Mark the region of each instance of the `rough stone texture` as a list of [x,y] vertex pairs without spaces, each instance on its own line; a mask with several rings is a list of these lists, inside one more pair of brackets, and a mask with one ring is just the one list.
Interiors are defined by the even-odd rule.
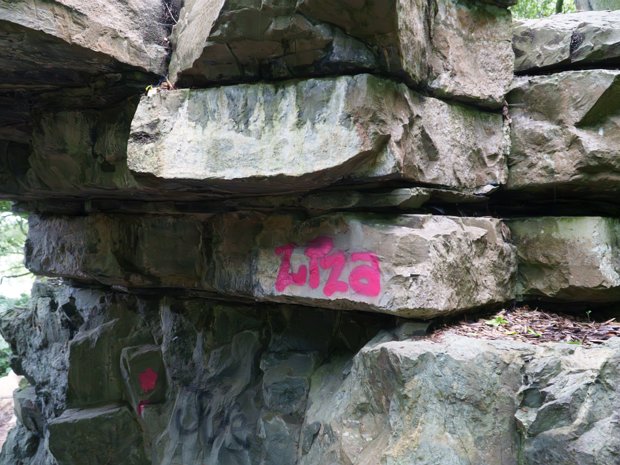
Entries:
[[524,463],[531,464],[568,465],[596,465],[617,463],[620,456],[620,393],[618,381],[620,362],[620,339],[616,338],[600,348],[589,350],[578,349],[574,351],[565,347],[562,351],[545,348],[526,367],[524,374],[525,382],[519,392],[520,406],[516,416],[518,426],[525,438],[523,452]]
[[620,300],[620,250],[617,245],[617,237],[620,231],[620,222],[612,218],[584,217],[544,217],[509,221],[519,260],[519,273],[517,292],[521,297],[539,297],[581,302],[611,302]]
[[620,63],[620,10],[611,12],[586,12],[553,16],[549,18],[526,20],[517,22],[514,28],[513,45],[515,56],[515,72],[530,72],[550,69],[584,67],[617,67]]
[[32,135],[32,148],[28,160],[29,170],[21,179],[22,194],[35,196],[50,195],[61,197],[104,193],[120,189],[135,190],[137,184],[127,169],[126,154],[130,125],[136,106],[136,100],[109,108],[104,110],[79,110],[48,112],[42,114],[35,119]]
[[[0,318],[0,330],[14,353],[10,365],[31,384],[15,394],[18,423],[0,454],[0,465],[448,465],[617,465],[620,454],[620,339],[610,340],[593,349],[564,345],[542,346],[425,334],[441,317],[507,303],[516,297],[517,251],[503,222],[479,215],[501,215],[530,194],[555,208],[550,192],[618,204],[620,72],[600,69],[518,79],[504,107],[504,90],[512,75],[509,0],[463,1],[188,0],[174,37],[173,80],[185,87],[209,85],[209,89],[176,89],[161,79],[166,23],[181,1],[12,0],[0,7],[0,197],[20,200],[20,209],[33,212],[27,251],[29,265],[35,272],[68,279],[36,284],[30,308],[12,310]],[[618,219],[567,217],[512,220],[520,262],[518,296],[589,305],[619,301]],[[583,25],[564,18],[562,27],[534,35],[529,57],[552,41],[557,49],[537,63],[536,72],[562,66],[616,66],[615,13]],[[507,179],[506,150],[512,120],[509,189],[500,189]],[[488,196],[502,196],[508,202],[474,205]],[[137,97],[152,83],[134,118]]]
[[[81,465],[88,450],[90,463],[101,465],[108,463],[166,465],[182,463],[263,465],[366,464],[441,464],[616,465],[620,449],[617,405],[620,401],[620,338],[591,349],[559,344],[538,346],[508,341],[486,341],[447,334],[440,340],[431,340],[410,323],[399,325],[391,318],[380,315],[323,311],[301,307],[228,304],[202,299],[142,299],[108,291],[39,285],[38,289],[60,302],[69,295],[84,322],[69,339],[57,332],[47,346],[33,346],[27,334],[6,332],[7,328],[17,328],[13,315],[3,317],[2,330],[18,353],[41,365],[26,365],[30,380],[50,360],[67,362],[68,351],[57,351],[110,321],[127,320],[123,325],[133,324],[133,311],[118,312],[116,306],[135,305],[156,343],[146,346],[128,346],[101,366],[101,401],[105,404],[111,385],[116,385],[115,371],[140,356],[145,364],[136,366],[139,384],[148,390],[165,389],[165,398],[131,408],[110,404],[85,410],[66,409],[63,391],[47,397],[37,383],[34,403],[48,403],[42,435],[31,433],[20,423],[0,455],[1,465]],[[36,307],[22,310],[24,318],[45,329],[59,309]]]
[[620,0],[575,0],[576,7],[580,11],[606,10],[616,10],[620,9]]
[[333,214],[306,220],[292,215],[264,215],[256,213],[214,215],[203,220],[195,217],[144,217],[93,215],[85,217],[31,217],[26,261],[30,269],[39,274],[131,287],[196,289],[220,293],[232,297],[298,303],[328,308],[377,311],[424,319],[506,301],[512,299],[515,259],[507,228],[498,220],[490,218],[462,218],[426,215],[375,215]]
[[[450,203],[463,201],[463,197],[504,183],[507,177],[506,156],[509,146],[501,116],[419,95],[398,84],[368,75],[304,81],[298,83],[245,85],[203,90],[162,91],[151,97],[144,97],[136,115],[136,98],[102,109],[46,110],[33,117],[30,145],[0,141],[0,194],[25,199],[127,198],[145,200],[201,201],[219,199],[211,209],[219,210],[223,193],[242,195],[291,192],[302,193],[320,186],[402,181],[454,190],[454,197],[438,199]],[[291,204],[291,199],[280,198],[280,205]],[[225,199],[229,203],[243,204],[243,200]]]
[[158,79],[154,74],[164,74],[167,51],[165,44],[167,33],[163,21],[166,10],[163,0],[95,0],[91,1],[71,0],[13,0],[0,3],[0,138],[0,142],[9,141],[28,144],[32,125],[30,110],[99,107],[116,102],[141,92],[146,85]]
[[[301,77],[377,70],[404,78],[412,84],[430,88],[437,94],[495,108],[500,106],[513,69],[513,57],[510,45],[510,14],[506,9],[474,2],[434,1],[341,2],[337,3],[320,0],[284,1],[276,2],[187,0],[172,36],[174,47],[170,68],[171,76],[180,86],[203,86],[214,82]],[[510,2],[497,2],[502,6]]]
[[509,157],[509,176],[507,185],[509,189],[530,191],[543,190],[568,191],[572,193],[607,195],[615,198],[615,193],[620,189],[619,176],[620,168],[617,155],[620,142],[620,71],[602,70],[572,71],[544,76],[518,78],[507,98],[511,107],[512,129],[512,148]]
[[[82,465],[85,453],[89,453],[89,463],[156,464],[187,462],[212,464],[229,463],[262,463],[265,456],[276,453],[282,443],[296,450],[311,375],[316,368],[333,354],[353,353],[376,334],[386,317],[312,310],[303,307],[230,305],[206,300],[190,300],[142,298],[101,290],[72,288],[49,284],[38,284],[34,295],[46,295],[47,307],[38,301],[29,309],[19,310],[20,317],[50,335],[45,344],[40,344],[13,314],[4,315],[1,326],[3,335],[24,361],[22,368],[28,379],[35,380],[35,404],[44,406],[43,432],[31,433],[20,424],[0,456],[1,465]],[[75,343],[90,338],[95,331],[104,335],[111,322],[125,328],[135,326],[136,318],[141,318],[141,327],[152,334],[154,344],[135,346],[136,340],[128,338],[118,341],[122,351],[107,351],[105,361],[92,362],[92,353],[70,363],[92,363],[97,366],[98,390],[90,391],[92,401],[106,406],[78,410],[68,409],[67,371],[60,372],[51,393],[50,378],[41,377],[49,365],[64,366],[77,354],[71,349]],[[131,398],[132,410],[110,404],[110,392],[118,391],[118,370],[123,372],[125,386],[141,395],[158,394],[135,404]],[[57,306],[67,300],[75,309],[71,330],[64,333],[51,331],[62,309]],[[278,427],[283,425],[290,432],[283,437]],[[75,326],[76,314],[81,316],[81,325]],[[144,446],[149,460],[143,461]]]
[[[51,38],[55,38],[67,44],[79,47],[94,56],[94,51],[118,61],[157,74],[163,74],[166,55],[165,39],[167,34],[163,21],[166,13],[164,2],[159,0],[91,0],[86,2],[78,0],[11,0],[0,5],[0,17],[3,22],[32,31],[40,32]],[[2,54],[1,68],[9,73],[18,71],[21,77],[29,75],[24,68],[29,59],[40,66],[45,63],[54,63],[54,56],[35,53],[41,50],[30,47],[36,43],[27,39],[11,42],[9,33],[3,40],[11,54]],[[32,67],[43,78],[42,83],[49,78],[49,70],[37,69],[36,65]],[[77,68],[80,63],[74,63],[70,68]],[[9,24],[3,24],[3,31],[5,27],[10,31]],[[71,52],[77,54],[80,50],[73,48]],[[37,58],[46,62],[36,62]],[[26,84],[21,79],[18,84]]]
[[[153,342],[153,338],[148,329],[143,324],[140,317],[131,313],[128,317],[113,319],[89,331],[83,331],[70,342],[68,360],[68,382],[67,399],[68,407],[86,407],[99,404],[103,402],[112,402],[124,399],[123,384],[124,377],[122,376],[121,367],[117,362],[120,358],[123,348],[144,344],[149,344]],[[108,370],[92,369],[100,366],[110,366],[116,368]]]
[[329,463],[357,463],[426,464],[449,463],[468,464],[491,463],[539,465],[616,464],[620,452],[618,410],[619,392],[616,385],[620,340],[616,339],[600,349],[572,349],[565,346],[536,347],[503,341],[482,341],[450,336],[439,344],[422,341],[377,341],[369,343],[355,358],[350,373],[343,379],[338,376],[343,362],[319,369],[313,378],[304,428],[309,436],[309,451],[300,464]]
[[0,463],[3,465],[57,465],[57,463],[46,448],[45,448],[40,436],[30,431],[24,426],[18,422],[17,426],[10,431],[0,453]]
[[146,465],[150,462],[146,457],[142,442],[141,431],[135,418],[125,406],[111,405],[92,409],[77,409],[67,410],[59,417],[52,420],[48,423],[49,437],[49,449],[59,465],[74,465],[83,461],[86,456],[89,463],[95,465],[107,465],[113,463],[121,463],[125,465]]
[[[369,464],[373,463],[406,464],[494,464],[517,465],[519,456],[519,437],[513,416],[516,409],[516,395],[522,382],[523,356],[532,351],[532,347],[502,342],[473,341],[467,338],[452,337],[439,344],[426,341],[397,341],[385,336],[366,345],[354,358],[352,368],[346,369],[341,360],[322,368],[313,376],[304,428],[309,436],[306,455],[302,457],[301,464],[331,463]],[[347,374],[344,380],[339,375],[344,368]],[[320,427],[312,434],[312,424]]]
[[167,180],[193,180],[221,189],[267,191],[280,190],[299,190],[326,186],[343,178],[364,181],[379,179],[400,179],[421,183],[459,188],[470,188],[501,183],[505,180],[504,148],[501,116],[421,96],[400,85],[368,75],[330,79],[314,79],[276,85],[266,84],[244,85],[202,90],[177,90],[143,98],[133,121],[128,148],[128,166],[137,174],[150,175]]
[[41,407],[38,403],[36,390],[34,386],[27,386],[27,387],[14,391],[14,412],[20,423],[27,428],[30,432],[43,435],[45,419]]

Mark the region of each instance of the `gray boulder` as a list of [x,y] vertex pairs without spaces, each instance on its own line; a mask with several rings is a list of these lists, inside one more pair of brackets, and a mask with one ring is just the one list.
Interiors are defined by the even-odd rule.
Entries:
[[113,463],[128,465],[146,465],[150,462],[146,456],[141,433],[138,423],[125,406],[113,405],[108,405],[100,408],[67,410],[60,416],[50,421],[48,425],[49,436],[48,437],[49,449],[59,465],[74,465],[82,463],[86,454],[88,463],[94,465],[107,465]]
[[342,360],[320,367],[313,377],[303,432],[308,441],[299,464],[308,465],[322,463],[458,464],[561,465],[615,465],[620,451],[618,414],[617,365],[620,352],[620,338],[595,349],[572,348],[566,345],[535,346],[507,341],[488,341],[448,335],[439,342],[419,341],[394,341],[384,337],[371,342],[355,356],[352,369]]
[[533,349],[524,344],[484,341],[452,336],[439,343],[413,340],[395,341],[385,335],[369,343],[354,357],[352,368],[347,368],[343,360],[321,367],[313,377],[304,428],[309,438],[307,448],[299,463],[305,465],[324,463],[360,463],[421,464],[495,464],[518,465],[519,436],[513,415],[516,409],[516,395],[521,385],[522,357]]
[[568,301],[587,302],[613,302],[620,300],[620,268],[619,263],[620,251],[617,246],[616,238],[620,230],[620,222],[613,218],[587,217],[544,217],[512,220],[508,222],[517,250],[519,265],[517,294],[522,298],[538,297]]
[[[31,112],[54,109],[97,108],[121,101],[144,90],[146,85],[157,81],[165,72],[167,53],[167,29],[163,24],[167,9],[163,0],[45,0],[11,0],[0,3],[0,129],[0,144],[9,142],[27,145],[30,141],[32,126]],[[24,164],[21,153],[13,153],[11,164]]]
[[512,146],[509,159],[508,189],[533,192],[546,190],[547,191],[579,193],[582,197],[593,195],[614,197],[620,188],[619,178],[620,168],[616,151],[620,143],[620,116],[617,110],[620,106],[620,72],[609,70],[589,70],[585,71],[571,71],[542,76],[517,78],[508,97],[512,122]]
[[547,18],[527,20],[516,22],[514,27],[513,44],[515,55],[515,71],[519,73],[555,69],[562,69],[582,67],[616,67],[620,62],[620,10],[609,12],[586,12],[554,16]]
[[537,355],[524,369],[524,383],[519,392],[520,405],[516,414],[517,424],[524,438],[523,459],[526,464],[571,465],[611,465],[617,463],[620,455],[620,420],[618,380],[620,361],[620,339],[616,338],[599,347],[588,349],[560,349],[550,346],[538,351]]
[[402,180],[461,189],[503,183],[505,178],[504,139],[501,116],[419,95],[398,84],[368,75],[329,79],[315,79],[279,84],[242,85],[202,90],[162,91],[151,97],[143,97],[134,118],[128,145],[127,164],[135,174],[164,181],[208,186],[222,190],[256,192],[298,191],[327,186],[343,179],[350,181]]
[[[137,67],[153,73],[163,74],[166,57],[166,30],[164,23],[166,12],[164,1],[156,0],[93,0],[86,2],[75,0],[61,0],[41,1],[14,0],[0,4],[0,17],[17,30],[21,28],[46,34],[67,44],[101,54],[122,63]],[[37,64],[51,63],[63,56],[37,55],[32,53],[35,49],[27,47],[32,43],[28,41],[9,42],[13,45],[11,55],[2,54],[2,68],[11,70],[13,66],[23,66],[36,58],[46,60]],[[19,54],[20,50],[14,46],[25,47],[26,55],[22,54],[19,60],[12,60],[12,54]],[[78,68],[81,63],[75,62],[72,68]],[[77,48],[72,48],[73,53],[79,53]],[[43,40],[39,45],[46,45]],[[25,69],[20,71],[27,75]]]

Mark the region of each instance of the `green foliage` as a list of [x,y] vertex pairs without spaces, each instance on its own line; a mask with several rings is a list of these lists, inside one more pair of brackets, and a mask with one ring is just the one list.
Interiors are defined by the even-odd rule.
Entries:
[[[518,4],[510,8],[515,18],[521,19],[542,18],[556,13],[556,9],[558,6],[558,0],[519,0]],[[564,13],[575,12],[576,10],[574,0],[564,0],[561,4],[561,12]]]
[[0,349],[0,377],[7,375],[9,371],[10,367],[10,361],[12,353],[10,347],[4,347]]
[[29,295],[25,294],[21,294],[19,298],[15,299],[6,297],[0,295],[0,314],[10,309],[17,307],[24,308],[28,306],[29,302]]
[[510,322],[507,319],[500,315],[497,316],[489,320],[486,320],[485,323],[490,326],[498,327],[501,326],[506,325]]
[[534,330],[533,328],[527,327],[527,334],[536,337],[540,337],[543,335],[539,332]]
[[11,210],[10,202],[0,201],[0,256],[11,254],[18,254],[22,253],[22,249],[26,238],[27,230],[27,223],[25,219],[18,215],[14,214]]
[[0,280],[8,279],[15,277],[27,276],[29,274],[22,264],[21,256],[27,235],[27,220],[23,217],[12,212],[10,202],[0,201]]

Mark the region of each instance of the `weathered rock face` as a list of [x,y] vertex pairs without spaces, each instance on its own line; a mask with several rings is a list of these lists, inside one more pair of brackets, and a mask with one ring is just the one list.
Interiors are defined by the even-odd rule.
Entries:
[[[15,0],[4,3],[0,8],[0,14],[3,21],[54,37],[69,45],[75,45],[85,49],[105,55],[119,62],[142,68],[143,70],[159,74],[164,70],[166,50],[165,46],[167,33],[165,25],[166,8],[163,1],[136,0],[132,1],[120,0],[103,1],[99,0],[84,2],[76,0],[29,1],[25,0]],[[3,55],[3,70],[19,69],[23,73],[24,59],[14,60],[14,56]],[[21,50],[30,54],[34,51],[28,47],[29,43],[18,41],[17,46],[26,46]],[[44,73],[39,69],[42,79],[49,79],[49,72]],[[40,58],[53,62],[53,57],[41,55]],[[18,84],[24,84],[24,80],[19,79]],[[12,48],[15,53],[19,53],[19,49]]]
[[59,108],[96,106],[121,100],[142,90],[146,84],[156,79],[153,74],[163,74],[167,55],[165,17],[167,11],[163,1],[131,0],[95,1],[63,0],[44,1],[16,0],[1,3],[0,8],[0,67],[3,71],[0,77],[0,139],[25,143],[30,140],[31,108]]
[[[42,428],[33,427],[34,421],[22,422],[32,428],[25,432],[24,427],[13,433],[31,446],[14,451],[22,454],[21,462],[10,462],[16,455],[6,447],[0,459],[1,464],[80,463],[84,452],[93,448],[92,463],[103,464],[112,459],[119,463],[174,463],[191,460],[214,464],[234,459],[243,463],[262,463],[268,455],[278,456],[280,446],[297,449],[312,372],[333,355],[354,353],[379,330],[382,321],[375,316],[311,310],[300,307],[260,307],[230,305],[204,300],[152,299],[94,290],[38,285],[33,294],[42,296],[30,310],[22,309],[18,317],[7,315],[1,326],[3,335],[15,348],[23,362],[14,361],[14,368],[36,382],[37,390],[33,404],[39,407],[38,418],[43,418]],[[79,370],[84,382],[72,386],[72,371],[61,370],[52,374],[50,367],[68,367]],[[111,326],[133,330],[120,339],[110,330]],[[32,337],[32,330],[21,323],[22,318],[42,330]],[[82,348],[88,339],[93,343],[91,352],[84,352]],[[96,366],[97,370],[85,371],[87,365]],[[131,409],[118,404],[130,402]],[[296,463],[296,452],[291,461],[282,463]],[[47,367],[35,366],[37,360]],[[76,397],[76,388],[83,393]]]
[[[32,213],[26,260],[34,273],[65,279],[35,285],[31,306],[0,316],[0,330],[13,349],[12,367],[31,383],[14,395],[18,424],[0,454],[0,465],[304,465],[399,464],[619,465],[620,340],[610,340],[593,349],[564,345],[544,346],[426,334],[427,328],[457,314],[522,300],[551,300],[589,305],[619,301],[620,280],[616,215],[579,217],[541,217],[540,203],[555,209],[555,198],[603,199],[617,208],[620,76],[618,69],[574,70],[578,67],[617,67],[616,14],[563,16],[560,21],[523,23],[514,36],[520,72],[536,72],[538,76],[517,78],[504,106],[504,94],[512,75],[510,0],[323,1],[187,0],[172,38],[172,68],[166,69],[167,29],[181,6],[179,1],[13,1],[0,5],[0,113],[0,198],[20,200],[19,209]],[[535,218],[508,219],[513,235],[499,218],[520,208]],[[541,75],[566,66],[571,71]]]
[[620,2],[617,0],[575,0],[576,7],[580,11],[606,10],[616,10],[620,9]]
[[515,259],[506,228],[498,220],[487,218],[460,218],[424,215],[383,216],[334,214],[306,220],[292,215],[226,214],[206,218],[142,217],[95,215],[84,217],[32,217],[26,263],[35,273],[137,288],[170,288],[202,290],[239,298],[298,303],[336,309],[362,309],[426,319],[512,299]]
[[514,29],[513,46],[515,54],[515,72],[531,72],[552,69],[563,69],[579,67],[612,67],[620,65],[620,10],[609,12],[587,12],[555,16],[548,18],[529,20],[518,22]]
[[519,392],[520,406],[516,416],[518,426],[525,437],[523,455],[525,463],[537,464],[542,463],[553,465],[610,464],[617,462],[620,450],[619,393],[617,379],[620,360],[618,350],[620,341],[616,338],[609,346],[604,346],[591,351],[580,349],[573,351],[564,347],[560,352],[547,349],[538,352],[537,357],[525,367],[524,376],[525,382]]
[[617,237],[620,225],[616,219],[591,217],[545,217],[509,221],[517,246],[519,268],[518,293],[530,297],[544,297],[570,301],[593,302],[612,302],[620,299],[620,282],[619,251],[617,247]]
[[126,406],[116,406],[112,405],[86,410],[67,410],[59,417],[52,420],[48,423],[50,451],[59,465],[68,465],[76,463],[84,459],[85,446],[92,442],[92,434],[96,431],[101,437],[97,442],[97,447],[88,454],[88,461],[95,465],[105,465],[111,463],[121,463],[129,465],[145,465],[149,463],[144,450],[141,431],[138,422]]
[[366,181],[381,179],[399,179],[454,188],[474,188],[490,184],[502,184],[505,179],[504,147],[501,116],[445,103],[440,100],[421,96],[400,85],[368,75],[330,79],[313,79],[276,85],[244,85],[202,90],[178,90],[143,98],[133,121],[128,148],[128,166],[135,173],[170,180],[200,181],[211,187],[236,191],[247,190],[258,192],[297,190],[323,187],[343,179]]
[[[384,336],[366,345],[355,357],[351,368],[346,367],[347,361],[342,360],[321,368],[313,378],[305,427],[320,425],[310,442],[307,455],[299,463],[391,463],[396,464],[417,463],[424,464],[447,463],[493,463],[518,464],[519,438],[512,412],[517,411],[516,396],[521,384],[522,357],[533,347],[521,346],[508,346],[461,338],[452,338],[439,344],[427,341],[397,340]],[[337,374],[344,369],[348,374],[343,380]]]
[[487,186],[498,186],[506,181],[506,153],[508,149],[502,116],[420,95],[401,85],[368,75],[332,79],[308,80],[295,83],[243,85],[204,90],[162,91],[151,97],[144,97],[136,113],[136,99],[101,110],[66,110],[42,112],[34,120],[30,146],[8,143],[0,144],[0,175],[8,181],[0,189],[6,194],[34,199],[54,197],[66,199],[101,197],[122,198],[200,200],[227,192],[237,194],[303,192],[336,184],[367,184],[382,181],[400,181],[471,194]]
[[619,190],[617,154],[620,143],[620,72],[609,70],[589,70],[585,71],[572,71],[544,76],[518,78],[507,98],[511,107],[512,129],[512,148],[509,159],[508,189],[535,191],[547,189],[570,190],[573,194],[579,192],[612,196]]
[[128,170],[126,164],[126,147],[130,123],[137,103],[133,100],[104,110],[76,110],[45,113],[36,118],[32,134],[32,149],[28,159],[29,169],[21,179],[22,194],[38,197],[52,193],[57,197],[78,196],[89,196],[120,189],[135,191],[137,184]]
[[[172,37],[174,47],[170,69],[172,78],[180,86],[203,86],[214,82],[301,77],[379,70],[405,79],[414,85],[427,87],[439,95],[496,108],[501,105],[506,87],[510,82],[513,65],[509,31],[510,14],[507,10],[479,2],[435,1],[342,2],[337,4],[320,0],[285,1],[277,2],[187,0]],[[486,2],[504,5],[510,2]]]
[[[126,327],[141,327],[152,339],[128,338],[118,342],[122,349],[102,352],[98,389],[92,391],[96,405],[82,404],[65,411],[68,396],[66,371],[53,396],[38,388],[31,403],[47,412],[36,416],[44,428],[28,430],[22,425],[12,433],[24,447],[2,450],[0,464],[80,464],[82,450],[92,451],[92,463],[103,464],[111,459],[131,464],[220,463],[266,464],[367,463],[526,463],[614,465],[619,451],[617,418],[620,342],[617,338],[594,350],[562,345],[537,346],[505,341],[483,341],[448,335],[441,342],[423,338],[424,331],[396,326],[383,317],[353,313],[325,312],[294,306],[251,306],[223,304],[202,299],[147,299],[104,291],[39,286],[34,293],[46,296],[34,308],[21,310],[20,317],[50,335],[45,344],[35,344],[16,318],[3,318],[2,333],[31,362],[20,367],[33,380],[46,364],[67,364],[83,340],[95,332],[104,334],[111,323]],[[82,323],[65,328],[65,332],[48,332],[47,327],[66,313],[67,304],[75,309]],[[80,354],[73,362],[88,364],[89,354]],[[118,403],[140,399],[129,408]],[[127,447],[111,446],[112,440]]]

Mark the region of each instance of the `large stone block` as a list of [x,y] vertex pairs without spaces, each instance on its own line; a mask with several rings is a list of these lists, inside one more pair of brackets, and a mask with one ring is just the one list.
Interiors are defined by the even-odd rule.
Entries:
[[509,159],[509,174],[507,188],[528,191],[553,190],[557,193],[565,192],[617,197],[616,193],[620,190],[620,163],[617,155],[620,142],[620,71],[602,70],[571,71],[550,75],[518,78],[508,97],[512,121],[512,147]]
[[[89,50],[123,63],[154,73],[163,74],[167,52],[165,47],[167,33],[164,23],[167,10],[162,0],[97,0],[85,2],[78,0],[13,0],[0,4],[0,14],[3,24],[0,28],[5,33],[1,42],[8,47],[2,47],[1,59],[4,80],[7,73],[16,68],[25,77],[33,78],[26,71],[25,66],[33,64],[33,70],[40,74],[47,71],[41,65],[46,64],[59,65],[55,60],[63,57],[68,69],[77,70],[81,65],[86,69],[87,64],[76,61],[71,64],[69,56],[62,56],[62,47],[57,48],[52,54],[33,54],[37,45],[44,46],[46,40],[34,44],[28,35],[40,32],[75,47],[65,49],[79,56],[81,50]],[[11,40],[12,26],[32,31],[20,40],[15,41]],[[43,69],[36,70],[36,65]]]
[[118,195],[118,190],[137,191],[137,183],[127,168],[126,157],[130,123],[137,104],[136,98],[132,101],[100,110],[49,111],[38,115],[33,122],[31,149],[27,162],[29,168],[25,176],[19,178],[23,195],[41,196],[46,194],[56,197],[99,195]]
[[519,408],[515,416],[519,430],[523,435],[523,461],[528,464],[565,465],[614,465],[620,456],[620,392],[617,388],[620,377],[620,338],[614,338],[603,345],[589,349],[579,348],[575,350],[560,346],[548,346],[538,352],[536,356],[525,368],[522,376],[526,381],[519,391]]
[[359,463],[422,464],[495,464],[518,465],[519,437],[513,415],[516,408],[516,395],[521,385],[522,358],[528,347],[524,344],[508,344],[452,336],[438,343],[425,340],[411,340],[399,341],[388,338],[371,341],[354,357],[352,368],[346,369],[341,359],[323,366],[313,376],[303,432],[308,439],[299,465]]
[[610,218],[588,217],[544,217],[509,221],[517,249],[519,264],[519,275],[517,293],[522,297],[554,299],[566,301],[587,302],[611,302],[620,300],[620,250],[617,245],[617,238],[620,231],[620,221]]
[[12,0],[0,2],[0,130],[0,139],[27,144],[30,140],[31,113],[42,109],[95,108],[119,101],[143,91],[145,86],[159,79],[156,75],[165,75],[167,52],[166,2],[162,0]]
[[616,10],[620,9],[620,0],[575,0],[575,5],[579,11],[588,11],[611,10]]
[[86,217],[31,217],[27,264],[36,273],[132,287],[196,289],[265,301],[289,302],[336,309],[377,311],[406,317],[429,318],[507,301],[513,297],[514,254],[506,229],[499,220],[488,218],[462,218],[426,215],[376,216],[372,215],[336,214],[306,220],[292,215],[266,215],[255,213],[214,215],[204,219],[193,217],[141,217],[94,215]]
[[547,18],[526,20],[517,22],[514,29],[513,46],[515,54],[515,72],[529,72],[549,69],[585,67],[616,67],[620,62],[620,10],[604,12],[585,12],[573,14],[557,15]]
[[129,168],[136,174],[157,178],[161,182],[177,182],[227,190],[264,192],[302,190],[326,186],[341,180],[357,181],[398,180],[457,188],[474,188],[491,184],[501,184],[505,178],[504,139],[501,116],[419,95],[402,85],[368,75],[358,75],[331,79],[315,79],[277,84],[242,85],[201,90],[164,91],[150,97],[143,97],[133,120],[127,155]]
[[121,357],[123,349],[128,346],[153,342],[152,335],[139,319],[130,309],[126,309],[123,315],[88,331],[82,331],[69,343],[67,404],[69,408],[83,407],[121,401],[127,399],[124,388],[124,378],[121,366]]
[[[380,71],[400,77],[415,85],[426,87],[441,95],[492,107],[499,107],[512,74],[511,17],[506,9],[481,2],[402,0],[355,2],[333,2],[321,0],[289,0],[274,2],[211,0],[187,0],[172,35],[174,47],[170,68],[171,78],[181,86],[204,86],[215,82],[317,76],[369,71]],[[492,2],[505,6],[508,2]]]
[[125,406],[110,405],[92,409],[77,409],[67,410],[60,416],[48,422],[49,442],[49,448],[59,465],[75,465],[86,460],[93,465],[108,465],[113,463],[127,465],[146,465],[151,462],[146,457],[141,431],[136,420]]
[[438,342],[380,339],[368,343],[354,358],[352,369],[346,366],[348,360],[336,360],[319,368],[313,375],[302,437],[306,439],[299,465],[369,463],[434,465],[439,464],[615,465],[620,452],[618,402],[620,340],[615,339],[598,348],[588,349],[559,345],[537,346],[509,341],[491,341],[448,335]]

